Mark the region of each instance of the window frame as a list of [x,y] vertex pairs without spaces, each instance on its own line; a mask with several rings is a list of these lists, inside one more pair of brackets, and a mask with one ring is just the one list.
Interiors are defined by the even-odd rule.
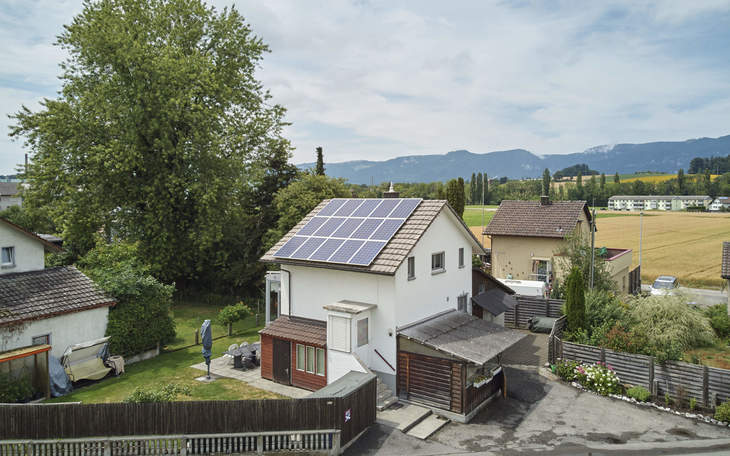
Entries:
[[[304,372],[306,367],[306,346],[302,344],[296,343],[296,363],[295,370]],[[300,347],[302,350],[301,354],[305,356],[300,356]],[[300,359],[302,367],[300,369]]]
[[[369,317],[365,317],[357,320],[356,327],[357,335],[357,339],[356,343],[358,348],[369,344]],[[364,343],[361,343],[361,323],[364,322],[364,335],[365,339]]]
[[409,280],[413,280],[416,278],[415,271],[415,257],[410,255],[407,259],[407,279]]
[[[31,345],[42,345],[46,344],[47,345],[51,345],[51,333],[46,333],[48,334],[43,334],[35,336],[32,337],[31,341]],[[34,341],[39,338],[45,338],[45,342],[37,343]]]
[[[462,294],[457,296],[457,310],[465,312],[468,312],[468,293],[464,293]],[[462,306],[462,298],[463,300],[463,309]]]
[[[436,252],[431,254],[431,275],[442,273],[446,271],[445,264],[445,251]],[[440,267],[434,267],[434,259],[440,256]]]
[[459,268],[464,268],[465,266],[465,251],[464,247],[460,247],[458,251],[458,254]]
[[[3,268],[11,268],[16,266],[15,246],[5,246],[0,249],[0,266]],[[9,262],[2,261],[3,254],[6,250],[10,252],[9,257]]]
[[[325,349],[316,347],[315,350],[315,374],[319,376],[325,376],[326,370],[326,358]],[[319,370],[319,362],[320,358],[322,361],[322,370],[320,374]],[[321,359],[320,357],[321,354]]]
[[[316,353],[314,347],[310,346],[306,346],[306,367],[305,371],[308,373],[313,374],[315,373],[316,364],[315,353]],[[310,360],[311,362],[311,371],[310,368]],[[310,355],[311,352],[311,357]]]

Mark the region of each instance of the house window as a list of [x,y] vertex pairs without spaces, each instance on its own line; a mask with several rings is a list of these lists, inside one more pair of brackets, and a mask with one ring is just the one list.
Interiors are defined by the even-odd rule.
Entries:
[[445,254],[446,253],[442,252],[432,254],[432,266],[431,264],[432,274],[437,273],[445,271]]
[[321,376],[325,376],[325,353],[324,349],[318,348],[316,350],[316,374]]
[[14,247],[2,247],[1,256],[1,262],[3,267],[11,267],[15,266],[15,262]]
[[459,264],[459,268],[463,268],[464,266],[464,248],[459,248],[458,255]]
[[306,348],[307,355],[306,364],[306,372],[310,373],[314,373],[315,363],[315,352],[314,347],[308,346]]
[[50,334],[46,334],[44,335],[36,336],[32,338],[32,345],[43,345],[45,344],[50,345]]
[[357,346],[360,347],[368,344],[368,318],[364,318],[357,321]]
[[412,280],[415,279],[415,257],[411,256],[412,257],[408,257],[408,261],[407,265],[408,271],[408,280]]
[[467,302],[468,294],[465,293],[457,297],[457,308],[458,310],[463,312],[467,312]]
[[306,358],[305,351],[305,346],[297,343],[296,348],[296,369],[302,371],[304,371],[305,367],[305,362]]

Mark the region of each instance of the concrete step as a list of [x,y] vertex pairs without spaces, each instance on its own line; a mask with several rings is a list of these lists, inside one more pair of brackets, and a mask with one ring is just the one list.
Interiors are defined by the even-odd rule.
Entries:
[[410,436],[425,440],[444,426],[450,422],[450,420],[446,418],[433,414],[431,414],[423,419],[409,430],[405,433]]
[[392,407],[386,410],[381,411],[377,413],[377,421],[382,424],[395,428],[405,433],[433,412],[429,409],[411,404],[401,405],[398,407]]
[[377,397],[379,401],[387,398],[393,396],[393,395],[392,391],[388,390],[383,390],[385,391],[379,392],[377,393]]
[[378,402],[376,406],[378,412],[384,411],[394,404],[398,402],[398,399],[394,396],[390,395],[388,398]]

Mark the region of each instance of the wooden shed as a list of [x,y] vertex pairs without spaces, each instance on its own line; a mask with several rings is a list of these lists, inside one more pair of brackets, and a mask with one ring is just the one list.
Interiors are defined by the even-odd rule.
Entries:
[[51,348],[49,344],[43,344],[14,349],[0,353],[0,374],[8,375],[12,378],[16,379],[22,377],[27,377],[30,381],[35,392],[41,394],[46,398],[50,398],[50,383],[49,374],[48,353]]
[[504,391],[504,374],[500,360],[500,354],[526,336],[521,333],[456,310],[449,310],[428,319],[398,329],[398,366],[397,395],[403,400],[435,408],[447,413],[450,418],[466,423],[500,390]]

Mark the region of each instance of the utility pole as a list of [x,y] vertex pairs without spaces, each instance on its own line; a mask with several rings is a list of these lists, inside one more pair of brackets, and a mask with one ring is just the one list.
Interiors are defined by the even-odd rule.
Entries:
[[640,214],[640,234],[639,255],[639,267],[641,267],[642,261],[642,252],[643,232],[643,211],[641,211]]
[[595,228],[596,212],[594,207],[592,211],[591,236],[591,251],[590,274],[590,281],[589,288],[592,290],[594,287],[594,273],[595,251],[595,246],[594,248],[595,240]]
[[484,241],[485,219],[485,214],[484,199],[485,195],[484,178],[484,174],[482,174],[482,191],[481,200],[480,202],[482,206],[482,237],[481,235],[482,239],[481,241],[483,247],[484,245]]

